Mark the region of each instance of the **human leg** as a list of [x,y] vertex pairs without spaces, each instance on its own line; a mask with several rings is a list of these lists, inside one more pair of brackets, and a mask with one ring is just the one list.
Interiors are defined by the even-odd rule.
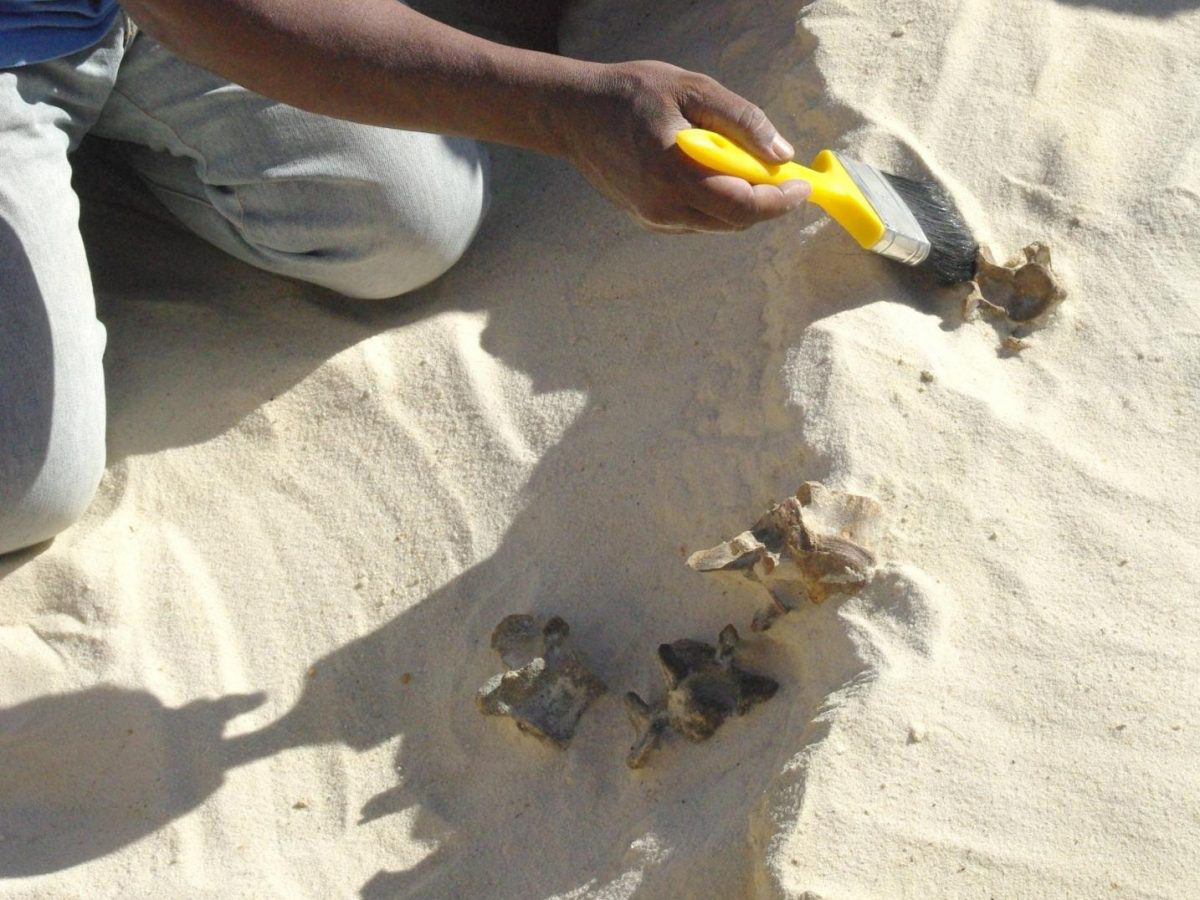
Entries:
[[114,93],[94,133],[130,144],[127,157],[162,203],[194,232],[238,258],[269,271],[319,284],[352,297],[381,298],[406,293],[438,277],[457,261],[474,236],[486,208],[486,158],[483,149],[471,141],[341,122],[273,102],[178,59],[144,33],[134,42],[124,60]]
[[89,270],[78,228],[78,201],[72,189],[69,153],[98,115],[114,79],[124,40],[120,25],[98,46],[50,63],[0,71],[0,418],[0,555],[48,539],[74,521],[88,505],[103,472],[105,459],[105,407],[102,362],[106,331],[96,318]]

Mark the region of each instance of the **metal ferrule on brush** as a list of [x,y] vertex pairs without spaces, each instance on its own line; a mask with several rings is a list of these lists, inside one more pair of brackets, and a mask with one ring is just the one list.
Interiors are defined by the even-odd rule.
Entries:
[[871,248],[874,252],[913,267],[923,262],[929,256],[931,244],[924,231],[913,215],[908,206],[881,173],[872,167],[834,152],[834,156],[853,180],[884,225],[884,233],[877,243]]

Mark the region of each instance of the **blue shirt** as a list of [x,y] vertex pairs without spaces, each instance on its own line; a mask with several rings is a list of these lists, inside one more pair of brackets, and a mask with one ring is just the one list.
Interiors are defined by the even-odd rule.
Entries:
[[98,43],[108,32],[120,11],[116,0],[0,0],[0,68],[19,66],[61,57]]

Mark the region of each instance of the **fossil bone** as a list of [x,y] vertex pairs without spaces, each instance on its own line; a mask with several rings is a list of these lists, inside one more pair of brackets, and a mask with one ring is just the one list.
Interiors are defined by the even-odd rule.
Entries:
[[659,747],[666,732],[672,729],[692,741],[701,741],[710,737],[729,716],[743,714],[753,706],[772,697],[778,689],[778,683],[767,677],[744,671],[733,658],[740,637],[733,625],[727,625],[720,634],[717,647],[696,640],[684,639],[658,647],[659,662],[666,687],[665,697],[652,706],[632,691],[625,695],[626,709],[637,736],[627,758],[627,764],[632,768],[643,767],[650,753]]
[[964,283],[967,293],[962,302],[964,319],[973,320],[979,311],[1027,328],[1041,324],[1067,295],[1051,266],[1050,248],[1045,243],[1035,242],[1025,247],[1020,254],[1010,259],[1003,265],[996,265],[987,249],[980,247],[977,258],[977,272],[974,281]]
[[560,748],[567,746],[583,713],[594,700],[606,691],[606,686],[585,664],[568,639],[569,627],[561,617],[552,617],[542,625],[535,617],[528,615],[510,615],[500,622],[493,632],[491,644],[509,670],[494,676],[480,688],[476,698],[479,709],[486,715],[506,715],[512,718],[519,728]]
[[715,547],[692,554],[686,563],[696,571],[736,573],[761,584],[771,597],[771,605],[756,615],[751,627],[756,631],[766,630],[777,617],[793,609],[806,599],[819,604],[836,592],[854,593],[867,581],[873,569],[875,558],[866,545],[873,541],[879,505],[869,498],[829,489],[816,482],[805,482],[794,496],[774,506],[747,531]]

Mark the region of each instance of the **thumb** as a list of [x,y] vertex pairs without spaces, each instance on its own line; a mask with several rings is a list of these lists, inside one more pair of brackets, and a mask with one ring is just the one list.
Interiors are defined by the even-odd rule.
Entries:
[[257,708],[266,700],[267,696],[264,692],[256,692],[241,694],[231,694],[209,701],[210,709],[222,720],[229,720]]
[[682,111],[687,119],[697,126],[722,134],[732,139],[766,162],[781,163],[790,160],[794,154],[793,148],[779,133],[762,109],[716,82],[710,80],[705,90],[691,95],[683,106]]

